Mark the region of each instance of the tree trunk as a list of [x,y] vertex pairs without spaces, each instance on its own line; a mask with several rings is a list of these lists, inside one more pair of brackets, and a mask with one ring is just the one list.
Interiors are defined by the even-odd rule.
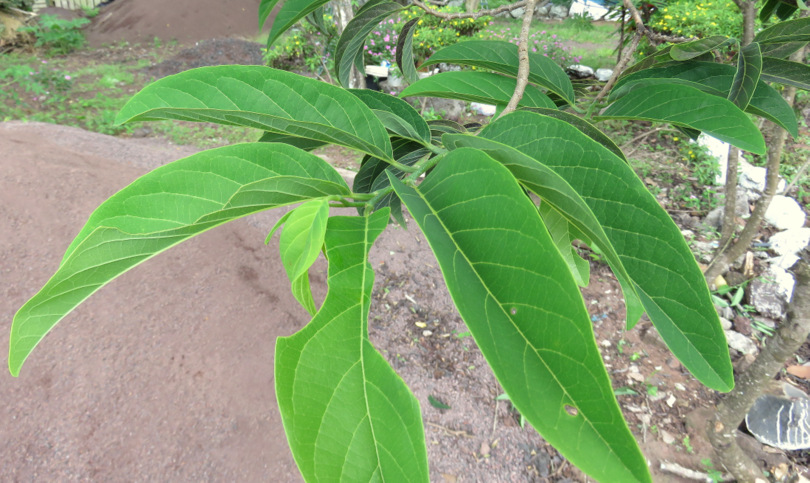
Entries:
[[[334,0],[335,11],[335,15],[338,21],[337,25],[338,35],[341,35],[346,27],[353,18],[353,12],[351,0]],[[366,87],[365,80],[365,72],[361,73],[353,66],[348,88],[359,88],[361,89]]]
[[805,247],[795,271],[797,281],[786,319],[779,327],[773,337],[769,339],[757,359],[743,372],[738,376],[735,388],[717,407],[714,419],[709,421],[708,438],[717,453],[719,461],[737,480],[745,482],[759,478],[763,478],[761,469],[741,451],[736,441],[737,428],[758,397],[763,393],[765,387],[782,368],[785,362],[800,348],[810,333],[810,253],[810,247]]
[[466,10],[466,12],[471,13],[476,12],[479,8],[480,4],[480,0],[466,0],[465,4]]
[[757,6],[755,0],[744,0],[741,5],[741,9],[743,16],[743,31],[742,46],[746,46],[753,41],[755,34],[755,23],[757,15]]
[[719,247],[725,247],[734,235],[736,224],[737,187],[738,179],[738,170],[740,151],[737,147],[731,146],[728,153],[726,175],[724,212]]

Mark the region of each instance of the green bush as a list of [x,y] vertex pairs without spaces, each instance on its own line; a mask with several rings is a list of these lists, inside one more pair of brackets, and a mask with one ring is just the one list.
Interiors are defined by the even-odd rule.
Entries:
[[42,15],[34,25],[23,27],[19,30],[32,34],[36,39],[35,46],[46,48],[52,54],[58,55],[70,53],[74,50],[83,46],[85,42],[85,38],[81,30],[83,26],[89,23],[89,19],[81,18],[70,20],[61,19],[53,15]]
[[337,32],[334,19],[331,14],[324,14],[325,24],[330,27],[326,32],[322,32],[317,28],[307,21],[303,20],[282,37],[271,47],[264,50],[264,60],[268,66],[288,70],[305,68],[317,73],[323,70],[324,66],[331,71],[335,62],[330,53],[334,50]]
[[26,11],[31,11],[33,6],[34,0],[0,0],[0,9],[7,8],[15,8],[20,9]]
[[651,26],[657,30],[662,32],[679,36],[692,37],[706,37],[720,35],[740,38],[742,34],[742,24],[739,10],[732,0],[706,0],[702,1],[688,0],[675,0],[654,12],[651,21]]
[[[438,50],[464,40],[470,39],[481,33],[492,21],[492,17],[483,17],[476,19],[467,19],[445,20],[430,16],[423,16],[418,22],[413,38],[413,51],[417,65],[430,57]],[[391,27],[394,32],[400,31],[404,23],[422,14],[416,10],[409,10],[404,12],[398,22]],[[462,8],[444,7],[437,10],[443,13],[454,13],[461,12]],[[396,46],[396,37],[391,40]]]

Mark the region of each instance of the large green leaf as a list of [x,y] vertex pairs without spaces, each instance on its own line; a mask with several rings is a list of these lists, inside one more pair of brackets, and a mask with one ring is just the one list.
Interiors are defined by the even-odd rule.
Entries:
[[320,158],[285,144],[254,143],[230,146],[203,152],[174,162],[148,173],[110,198],[97,208],[68,248],[56,273],[15,315],[11,330],[9,364],[12,374],[17,375],[23,362],[38,343],[53,326],[85,299],[114,278],[149,258],[193,236],[228,221],[269,208],[327,196],[346,195],[350,192],[340,175]]
[[701,131],[734,145],[744,150],[758,154],[764,154],[766,150],[763,136],[747,115],[728,100],[708,94],[690,86],[673,84],[647,86],[635,89],[605,109],[597,119],[631,119],[664,122]]
[[370,0],[359,9],[344,30],[339,39],[335,51],[335,69],[339,82],[345,87],[350,87],[351,70],[356,60],[360,55],[360,64],[359,68],[362,74],[366,75],[362,68],[362,63],[363,46],[369,33],[377,27],[380,22],[390,15],[403,9],[402,5],[389,0]]
[[413,54],[413,36],[416,30],[420,17],[416,17],[404,24],[397,40],[396,53],[396,62],[406,82],[410,85],[419,79],[415,66],[415,62]]
[[[474,66],[511,76],[516,78],[518,70],[518,46],[507,41],[483,40],[470,40],[451,45],[436,52],[422,65],[426,66],[441,63],[447,63]],[[573,105],[575,97],[572,84],[569,78],[556,62],[543,55],[535,53],[529,53],[530,68],[529,81],[547,89],[561,97],[569,104]]]
[[761,8],[759,15],[760,22],[766,22],[772,15],[775,10],[781,2],[781,0],[766,0]]
[[745,110],[753,96],[759,80],[762,68],[762,57],[759,44],[754,42],[742,48],[738,56],[738,63],[737,70],[730,91],[727,98],[740,109]]
[[673,45],[670,51],[670,56],[674,59],[680,61],[684,61],[693,59],[713,50],[721,48],[733,42],[733,40],[724,36],[715,36],[679,44]]
[[297,22],[320,7],[326,4],[330,0],[261,0],[259,7],[259,23],[260,27],[264,25],[269,15],[277,4],[281,1],[281,6],[272,24],[268,36],[267,45],[271,46],[273,42]]
[[625,155],[612,139],[586,120],[574,114],[556,109],[538,108],[525,108],[525,110],[552,117],[565,121],[577,128],[584,134],[598,142],[623,160],[627,161]]
[[568,223],[585,236],[581,241],[594,245],[600,249],[617,277],[625,297],[627,325],[628,329],[635,325],[643,314],[644,309],[636,293],[634,283],[624,266],[620,254],[616,251],[601,224],[581,194],[564,178],[551,168],[514,148],[493,140],[478,136],[447,134],[441,138],[447,149],[456,149],[460,147],[471,147],[482,151],[505,166],[525,188],[534,193],[566,219]]
[[384,93],[366,89],[352,89],[348,91],[356,96],[370,108],[378,117],[386,128],[393,134],[424,144],[429,144],[431,140],[430,129],[423,117],[406,101]]
[[293,295],[311,315],[315,315],[316,309],[310,288],[308,270],[315,261],[323,246],[329,212],[329,202],[322,198],[309,201],[294,209],[286,219],[280,236],[279,247],[282,263],[291,282]]
[[632,280],[651,319],[669,348],[692,374],[707,386],[720,391],[729,391],[733,386],[733,375],[725,338],[704,278],[678,228],[628,165],[597,143],[564,122],[532,113],[519,111],[499,119],[480,132],[480,136],[511,146],[558,173],[580,194],[599,221]]
[[761,77],[765,80],[787,85],[791,85],[804,90],[810,90],[810,66],[802,63],[769,57],[765,57],[763,60],[762,72]]
[[455,304],[485,357],[515,406],[540,434],[574,464],[599,481],[650,481],[646,463],[621,415],[595,342],[590,321],[577,286],[543,224],[535,206],[523,192],[510,172],[487,155],[475,149],[461,148],[449,153],[417,190],[392,177],[392,184],[422,230],[436,256]]
[[304,478],[309,481],[428,481],[428,465],[419,404],[405,384],[368,340],[368,315],[374,274],[366,258],[373,242],[387,226],[388,210],[381,210],[367,217],[334,217],[329,219],[326,235],[326,256],[329,261],[328,292],[322,308],[309,324],[295,335],[277,339],[275,358],[275,388],[284,426],[293,455]]
[[[492,73],[464,71],[454,71],[441,73],[422,79],[408,87],[401,93],[399,97],[420,96],[448,98],[482,103],[507,105],[515,89],[516,83],[515,79]],[[553,101],[535,86],[528,85],[519,105],[525,107],[536,107],[555,108]]]
[[798,42],[806,42],[810,41],[810,16],[777,23],[770,27],[761,31],[755,36],[754,41],[763,44],[779,43]]
[[285,143],[297,147],[306,151],[310,151],[326,145],[326,142],[303,138],[275,132],[265,131],[258,141],[260,142],[277,143]]
[[373,112],[354,96],[341,88],[295,74],[261,66],[215,66],[195,69],[161,79],[147,86],[132,98],[119,113],[116,122],[174,119],[179,120],[211,122],[251,127],[353,148],[386,159],[390,159],[391,147],[387,132]]
[[[609,99],[614,101],[631,90],[653,82],[660,83],[667,83],[671,80],[677,82],[686,82],[690,85],[711,94],[723,97],[728,97],[737,70],[733,66],[709,62],[678,62],[640,71],[621,78],[611,92]],[[777,91],[760,79],[748,106],[746,112],[764,117],[781,126],[793,135],[797,136],[798,125],[794,111]]]

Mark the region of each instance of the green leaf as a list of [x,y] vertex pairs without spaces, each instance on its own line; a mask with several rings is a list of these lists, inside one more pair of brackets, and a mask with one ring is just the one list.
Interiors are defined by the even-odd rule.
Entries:
[[[637,72],[619,80],[609,96],[609,100],[614,100],[633,89],[647,85],[667,83],[671,80],[677,83],[683,82],[713,95],[728,97],[737,70],[729,65],[705,62],[679,62]],[[798,126],[795,113],[778,92],[760,79],[747,108],[746,112],[764,117],[781,126],[796,137],[798,134]]]
[[600,145],[564,122],[530,113],[518,111],[493,122],[478,135],[516,149],[556,172],[586,201],[621,259],[623,266],[635,284],[636,290],[653,323],[670,349],[693,375],[707,386],[720,391],[729,391],[733,386],[733,375],[726,342],[704,278],[678,228],[645,187],[629,166]]
[[[451,45],[435,52],[422,66],[444,63],[474,66],[504,74],[513,77],[517,77],[518,67],[518,46],[507,41],[483,40],[469,40]],[[573,105],[575,98],[572,84],[569,78],[556,62],[541,54],[529,53],[530,68],[529,81],[547,89],[559,96],[569,104]]]
[[797,11],[797,7],[788,4],[783,2],[778,5],[776,10],[776,14],[779,19],[784,21],[788,19],[792,15]]
[[629,75],[638,71],[651,68],[662,63],[671,62],[672,58],[670,52],[673,46],[672,43],[656,51],[624,70],[620,76],[619,80]]
[[396,53],[396,62],[407,84],[412,84],[419,80],[419,77],[415,67],[415,61],[413,55],[413,35],[416,30],[417,23],[422,17],[416,17],[404,24],[397,40]]
[[714,36],[689,42],[673,45],[670,51],[670,55],[674,60],[681,61],[691,60],[704,54],[723,47],[733,42],[733,40],[724,36]]
[[329,202],[322,198],[306,202],[291,212],[287,218],[280,236],[279,248],[283,265],[292,285],[292,291],[294,296],[311,315],[315,315],[316,309],[309,283],[308,270],[315,261],[323,246],[329,212]]
[[259,8],[259,22],[260,28],[264,25],[269,15],[277,4],[281,1],[281,7],[278,11],[272,24],[268,36],[267,45],[271,46],[280,36],[301,19],[325,4],[330,0],[261,0]]
[[760,10],[759,18],[761,22],[766,22],[772,15],[776,8],[781,2],[780,0],[767,0]]
[[737,70],[728,97],[729,100],[742,110],[746,109],[754,93],[757,86],[762,68],[762,58],[759,43],[753,42],[743,48],[738,56]]
[[389,214],[383,210],[366,217],[334,217],[329,219],[326,235],[326,256],[329,261],[327,294],[322,308],[307,326],[293,336],[277,338],[275,357],[275,388],[284,426],[293,455],[305,481],[428,481],[428,468],[424,434],[418,402],[401,379],[368,340],[368,314],[374,275],[366,257],[372,244],[386,226]]
[[324,16],[325,10],[323,4],[311,12],[306,16],[306,20],[313,26],[322,34],[329,35],[329,30],[325,23]]
[[261,66],[215,66],[195,69],[161,79],[145,87],[128,102],[116,118],[116,123],[170,119],[207,122],[251,127],[353,148],[389,160],[392,151],[386,129],[370,109],[353,95],[338,87],[292,73]]
[[487,155],[475,149],[461,148],[450,152],[416,190],[393,178],[392,185],[419,225],[436,256],[455,304],[483,354],[514,405],[547,440],[574,464],[599,481],[650,481],[646,463],[623,419],[615,399],[594,338],[590,321],[578,288],[543,224],[535,207],[506,169]]
[[546,227],[552,239],[570,270],[578,286],[586,288],[589,283],[590,269],[588,261],[581,258],[571,243],[578,238],[576,234],[578,232],[570,222],[561,214],[547,203],[541,203],[539,207],[539,211]]
[[768,57],[763,58],[762,79],[786,85],[791,85],[804,90],[810,90],[810,66],[802,63]]
[[592,139],[600,143],[606,148],[625,161],[627,160],[624,154],[611,138],[606,135],[600,130],[586,120],[580,117],[570,113],[556,109],[538,108],[524,108],[525,110],[547,116],[562,120],[570,124]]
[[[399,97],[419,96],[447,98],[492,104],[508,104],[516,85],[515,79],[491,73],[464,71],[455,71],[440,73],[420,80],[408,87],[401,93]],[[523,97],[519,105],[526,107],[536,107],[555,108],[554,103],[539,89],[529,84],[526,89]]]
[[647,86],[634,90],[606,108],[596,119],[629,119],[664,122],[701,131],[734,145],[746,151],[762,155],[767,151],[762,135],[746,114],[729,101],[706,93],[689,86],[673,84],[666,86],[662,85]]
[[402,6],[395,2],[388,0],[370,0],[360,8],[344,30],[339,39],[335,51],[335,70],[340,83],[345,87],[350,87],[351,70],[359,55],[358,69],[364,76],[363,61],[363,46],[369,33],[378,26],[382,20],[394,13],[403,10]]
[[[615,249],[600,222],[582,196],[566,179],[551,168],[512,147],[481,136],[457,135],[447,134],[441,139],[447,148],[453,150],[462,147],[470,147],[478,149],[505,166],[525,188],[536,194],[543,201],[565,218],[571,226],[584,235],[579,239],[601,250],[615,274],[622,288],[626,305],[627,328],[634,326],[645,312],[636,293],[634,283],[624,266],[620,254]],[[533,113],[543,125],[546,117]],[[608,162],[614,162],[609,157]]]
[[11,331],[9,365],[12,374],[17,375],[23,362],[38,343],[54,325],[90,295],[116,277],[149,258],[193,236],[231,220],[270,208],[322,197],[349,194],[348,186],[334,169],[318,157],[284,144],[251,143],[235,145],[203,152],[174,162],[148,173],[110,198],[97,208],[68,248],[56,273],[15,315]]
[[761,45],[762,57],[786,58],[801,48],[806,46],[809,42],[787,42],[785,43],[774,43]]
[[311,151],[327,144],[326,142],[303,138],[275,132],[266,131],[264,133],[258,141],[260,142],[277,143],[285,143],[307,151]]
[[349,90],[372,110],[391,133],[424,144],[429,144],[431,140],[430,129],[423,117],[406,101],[384,93],[366,89],[353,89]]
[[774,25],[761,31],[754,37],[754,41],[763,44],[777,43],[798,42],[806,42],[810,41],[810,16],[777,23]]
[[431,395],[428,396],[428,401],[431,405],[432,406],[438,409],[451,409],[451,407]]

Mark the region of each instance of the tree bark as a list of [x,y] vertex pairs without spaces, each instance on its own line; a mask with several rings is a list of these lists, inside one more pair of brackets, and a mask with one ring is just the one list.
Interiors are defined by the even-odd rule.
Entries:
[[742,46],[746,46],[753,41],[755,34],[755,23],[757,15],[757,8],[755,0],[743,0],[740,6],[743,16],[743,31]]
[[[341,35],[346,27],[353,18],[353,12],[351,0],[334,0],[336,18],[338,19],[337,26],[338,35]],[[365,80],[365,73],[360,73],[353,65],[350,80],[349,88],[357,88],[361,89],[366,87]]]
[[762,394],[765,387],[782,368],[785,362],[800,348],[810,333],[810,265],[810,247],[805,247],[795,271],[797,281],[786,319],[779,327],[752,365],[738,376],[735,388],[717,407],[714,419],[710,421],[707,430],[709,440],[717,453],[719,462],[739,481],[753,481],[757,478],[763,478],[761,469],[747,456],[742,452],[736,441],[737,428],[758,397]]
[[737,147],[731,146],[729,150],[727,161],[725,191],[725,195],[724,212],[721,231],[720,247],[726,246],[733,236],[735,231],[736,223],[737,188],[738,180],[738,170],[740,151]]
[[478,10],[480,5],[480,0],[466,0],[465,4],[466,10],[466,12],[472,13]]

